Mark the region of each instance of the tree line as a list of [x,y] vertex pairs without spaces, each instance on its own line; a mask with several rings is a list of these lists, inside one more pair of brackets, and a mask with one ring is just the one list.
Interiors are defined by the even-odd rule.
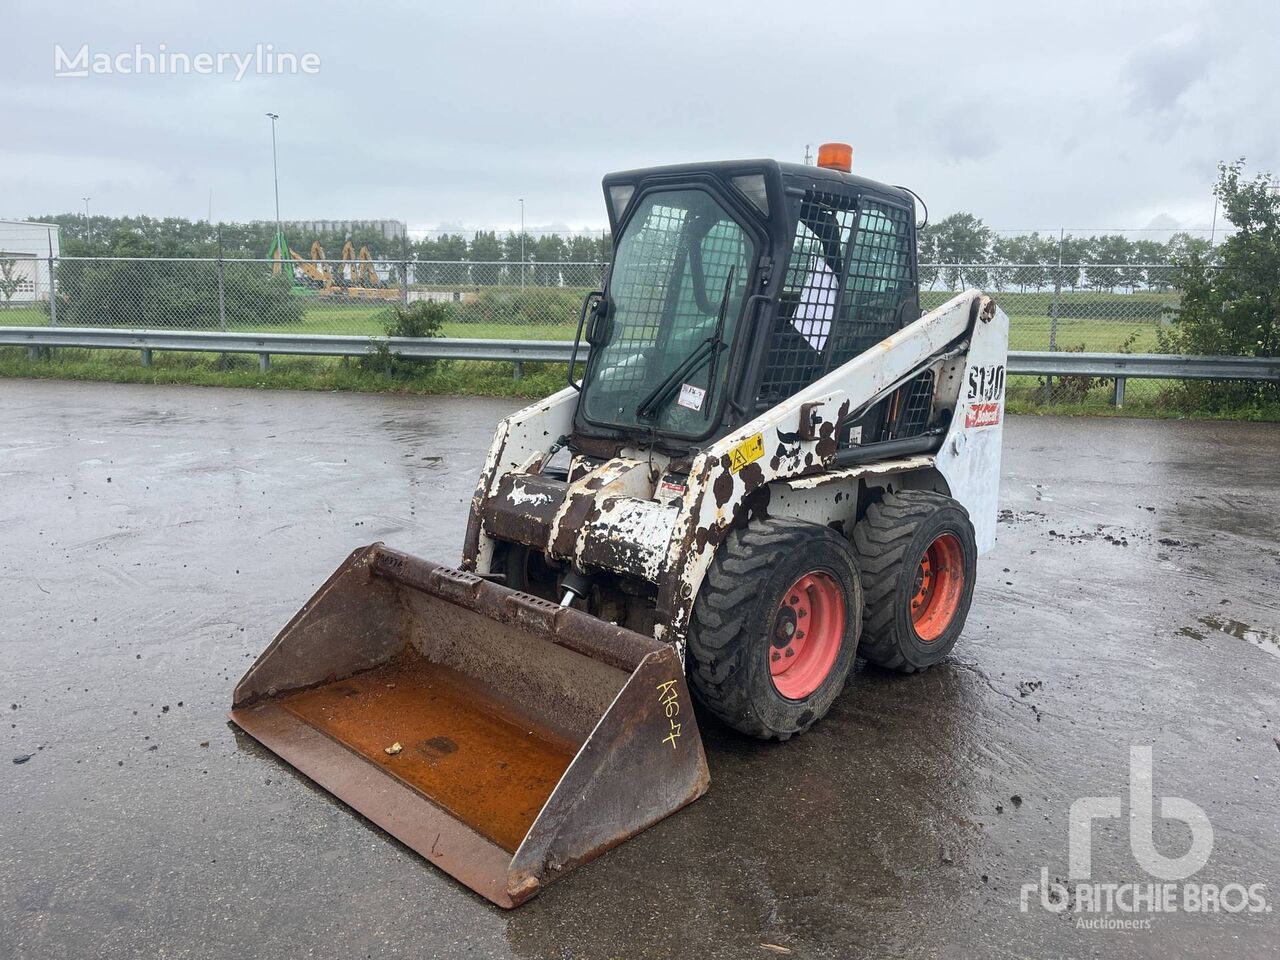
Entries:
[[[62,255],[70,257],[223,257],[227,259],[267,258],[277,232],[274,222],[212,223],[173,217],[115,217],[66,213],[31,218],[38,222],[58,224]],[[328,259],[340,259],[342,246],[349,239],[355,248],[367,247],[373,260],[459,261],[525,263],[574,262],[598,262],[609,259],[611,244],[607,234],[519,234],[512,232],[474,231],[470,238],[460,233],[446,233],[421,239],[384,237],[375,227],[356,227],[347,231],[315,232],[284,226],[288,245],[302,257],[309,258],[313,241],[319,241]]]
[[[1001,291],[1014,288],[1022,291],[1048,289],[1060,282],[1064,289],[1084,288],[1110,291],[1147,289],[1161,291],[1171,289],[1172,272],[1164,266],[1194,255],[1209,261],[1212,253],[1208,239],[1178,232],[1164,242],[1152,239],[1132,240],[1121,234],[1086,235],[1029,233],[1006,235],[997,233],[972,214],[956,213],[920,229],[918,239],[920,264],[922,284],[931,285],[939,281],[950,290],[973,286]],[[1162,265],[1158,270],[1147,270],[1147,265]],[[1060,271],[1059,264],[1070,267]]]
[[[1011,235],[998,233],[973,214],[961,212],[922,227],[918,240],[923,285],[939,283],[953,290],[966,286],[1027,290],[1047,289],[1060,282],[1065,289],[1126,290],[1169,290],[1169,271],[1144,269],[1147,265],[1171,263],[1195,255],[1211,260],[1209,240],[1178,232],[1167,241],[1129,238],[1121,234],[1057,236],[1039,232]],[[329,259],[338,259],[345,241],[368,248],[374,260],[501,262],[511,264],[606,262],[612,256],[609,233],[573,235],[475,231],[468,237],[458,232],[417,239],[387,239],[375,228],[362,227],[343,232],[311,233],[285,229],[291,247],[303,257],[309,257],[312,242],[319,240]],[[114,256],[263,258],[271,248],[276,226],[268,222],[214,224],[177,218],[85,216],[69,213],[33,218],[59,225],[64,256]],[[1083,267],[1058,272],[1058,263]]]

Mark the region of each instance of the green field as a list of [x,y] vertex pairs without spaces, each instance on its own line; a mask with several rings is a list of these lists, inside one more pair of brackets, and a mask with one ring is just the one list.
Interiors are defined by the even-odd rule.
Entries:
[[[562,388],[566,381],[566,365],[525,363],[521,380],[515,380],[513,364],[463,361],[445,362],[429,373],[406,379],[391,378],[354,362],[347,364],[333,358],[274,357],[269,371],[259,371],[256,356],[224,356],[200,353],[155,353],[151,367],[140,366],[138,351],[93,351],[60,347],[47,358],[31,361],[22,347],[0,347],[0,378],[29,378],[250,388],[498,396],[541,398]],[[1171,382],[1130,380],[1125,408],[1119,412],[1111,406],[1111,382],[1099,382],[1082,393],[1055,389],[1053,397],[1046,403],[1043,381],[1032,377],[1011,377],[1006,405],[1010,413],[1110,416],[1178,417],[1280,421],[1280,405],[1204,410],[1188,404]]]
[[[1059,350],[1082,349],[1094,352],[1112,352],[1125,347],[1128,352],[1155,352],[1158,321],[1148,320],[1060,318],[1057,323],[1056,346]],[[308,303],[302,323],[285,326],[242,324],[231,329],[255,332],[337,334],[382,336],[384,304],[360,304]],[[562,301],[553,305],[562,308],[533,323],[524,315],[498,315],[488,322],[446,322],[442,331],[448,337],[478,339],[527,339],[572,340],[576,330],[576,316],[563,313]],[[1048,350],[1051,319],[1039,310],[1048,306],[1048,294],[1009,294],[996,298],[1011,316],[1010,350]],[[0,310],[0,325],[46,325],[49,319],[40,307]],[[1121,306],[1130,295],[1115,295]],[[1145,299],[1148,295],[1138,294],[1132,297]],[[558,312],[564,319],[553,320]]]

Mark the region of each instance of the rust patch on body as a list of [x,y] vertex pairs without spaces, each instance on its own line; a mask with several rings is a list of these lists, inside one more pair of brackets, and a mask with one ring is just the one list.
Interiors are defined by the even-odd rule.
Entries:
[[764,484],[764,475],[759,463],[752,463],[742,469],[739,474],[744,484],[745,491],[749,493]]
[[712,491],[715,502],[719,507],[729,503],[733,490],[733,478],[727,462],[722,464],[720,469],[713,483]]
[[541,548],[545,547],[555,517],[563,501],[567,487],[563,481],[538,475],[508,474],[500,478],[495,494],[486,502],[483,514],[484,527],[491,535],[501,539]]

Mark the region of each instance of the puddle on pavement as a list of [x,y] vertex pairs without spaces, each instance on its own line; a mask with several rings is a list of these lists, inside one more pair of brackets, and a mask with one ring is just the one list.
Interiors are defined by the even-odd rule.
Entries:
[[[1280,636],[1227,617],[1212,615],[1199,618],[1199,622],[1208,628],[1222,632],[1237,639],[1243,640],[1275,656],[1280,657]],[[1192,628],[1184,627],[1179,633],[1203,640],[1204,636]]]
[[418,444],[439,440],[441,432],[437,423],[425,417],[419,416],[410,417],[395,416],[382,419],[381,426],[396,443]]

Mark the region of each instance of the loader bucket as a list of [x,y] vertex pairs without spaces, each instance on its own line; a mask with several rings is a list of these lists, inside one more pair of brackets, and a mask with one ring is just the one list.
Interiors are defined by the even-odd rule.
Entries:
[[565,872],[645,829],[703,794],[710,780],[679,657],[666,645],[575,610],[374,544],[353,553],[274,640],[235,687],[232,720],[294,767],[430,861],[499,906],[515,907]]

